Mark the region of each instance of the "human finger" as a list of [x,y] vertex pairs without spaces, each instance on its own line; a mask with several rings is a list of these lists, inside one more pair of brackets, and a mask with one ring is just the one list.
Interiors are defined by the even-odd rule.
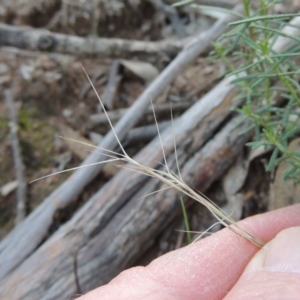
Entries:
[[[178,250],[169,253],[155,260],[146,267],[136,267],[123,272],[108,284],[97,289],[80,298],[80,300],[117,299],[160,299],[164,300],[171,299],[223,299],[235,284],[250,260],[259,249],[254,245],[238,236],[230,230],[226,228],[203,240]],[[300,205],[296,205],[249,218],[239,222],[240,226],[254,235],[267,242],[274,238],[277,233],[286,228],[294,226],[300,226]]]
[[252,299],[299,299],[300,291],[300,227],[292,227],[282,231],[270,242],[263,247],[250,261],[237,283],[225,299],[227,300]]

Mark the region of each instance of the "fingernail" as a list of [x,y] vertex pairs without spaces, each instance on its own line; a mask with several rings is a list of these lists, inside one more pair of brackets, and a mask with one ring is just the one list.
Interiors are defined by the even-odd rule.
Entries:
[[264,258],[263,268],[268,271],[283,272],[300,273],[300,227],[292,227],[294,228],[289,228],[281,232],[268,244],[264,252],[265,260]]

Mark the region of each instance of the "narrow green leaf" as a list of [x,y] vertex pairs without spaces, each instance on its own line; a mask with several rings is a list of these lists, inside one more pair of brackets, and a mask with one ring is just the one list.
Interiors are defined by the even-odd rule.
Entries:
[[269,146],[273,144],[265,140],[262,141],[250,142],[249,141],[246,145],[252,148],[253,149],[260,148],[258,147],[265,146]]
[[242,25],[240,25],[233,28],[233,29],[226,33],[221,36],[221,40],[224,40],[222,39],[226,38],[237,35],[238,34],[244,30],[242,29],[246,26]]
[[196,0],[184,0],[177,2],[173,4],[172,3],[172,7],[176,7],[186,5],[191,3],[195,1]]
[[221,12],[226,13],[230,15],[236,16],[241,18],[245,17],[243,15],[232,10],[226,9],[221,7],[213,6],[200,5],[196,4],[192,4],[191,7],[194,8],[201,10],[208,10],[216,12]]
[[248,27],[248,24],[244,24],[242,29],[241,30],[237,35],[234,41],[233,42],[232,49],[236,49],[237,46],[239,42],[242,37],[243,35],[244,37],[244,33]]
[[289,57],[300,56],[300,52],[296,52],[298,53],[285,53],[273,55],[270,56],[270,58],[281,58],[285,57],[283,58]]
[[245,71],[256,66],[264,61],[264,59],[260,60],[256,62],[250,64],[240,68],[228,74],[228,76],[237,74]]
[[278,140],[276,143],[275,141],[275,146],[283,153],[287,152],[286,151],[286,146],[285,148],[283,144],[282,146],[282,142],[281,144]]
[[299,128],[294,128],[294,129],[286,133],[282,138],[284,140],[285,140],[289,139],[293,137],[298,133],[300,132],[300,128],[298,127]]
[[[288,34],[282,31],[272,28],[262,26],[258,25],[250,25],[254,28],[257,28],[263,30],[270,31],[274,33],[278,33],[277,34],[291,39],[298,42],[299,43],[300,43],[300,39],[294,36]],[[299,14],[298,16],[300,16]]]
[[293,152],[293,155],[298,158],[300,158],[300,152]]
[[229,26],[239,25],[242,24],[249,23],[266,20],[282,19],[286,19],[295,17],[300,15],[299,13],[292,13],[290,14],[285,14],[271,15],[267,15],[257,16],[245,19],[238,21],[236,21],[229,23]]
[[282,162],[286,160],[286,157],[285,156],[281,156],[281,157],[275,160],[274,165],[277,166]]
[[187,214],[183,199],[181,198],[183,197],[180,198],[181,204],[183,215],[185,226],[187,233],[187,239],[189,244],[193,243],[192,242],[192,239],[189,223]]
[[277,159],[279,152],[280,151],[276,148],[274,149],[269,162],[266,170],[269,171],[271,171],[275,166],[276,168],[276,164],[275,163]]
[[296,75],[300,74],[300,70],[296,72],[293,72],[295,71],[280,73],[264,74],[252,74],[257,76],[255,77],[262,78],[269,78],[276,77],[285,76],[292,75]]
[[289,178],[296,172],[297,168],[294,166],[295,167],[291,167],[290,169],[285,172],[284,173],[284,177],[283,175],[284,180],[287,180]]
[[259,74],[252,74],[248,75],[245,76],[241,77],[240,77],[231,81],[231,83],[238,83],[244,81],[248,81],[250,79],[257,78],[257,76],[261,75]]
[[251,131],[255,128],[255,124],[252,124],[252,125],[243,130],[239,132],[239,135],[243,135]]

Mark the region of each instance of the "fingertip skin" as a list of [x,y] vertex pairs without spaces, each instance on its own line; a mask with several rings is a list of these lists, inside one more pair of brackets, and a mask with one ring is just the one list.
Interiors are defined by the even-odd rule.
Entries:
[[300,300],[300,275],[296,274],[277,272],[270,272],[261,270],[263,271],[255,273],[249,274],[243,278],[243,280],[239,281],[236,286],[232,289],[224,299],[225,300],[245,300],[249,299],[254,300]]
[[[258,247],[245,240],[238,236],[228,229],[223,229],[215,234],[198,242],[178,250],[169,253],[155,260],[145,268],[136,268],[123,272],[110,283],[91,292],[86,295],[81,297],[80,300],[108,299],[162,299],[160,300],[177,299],[189,300],[198,299],[223,299],[234,286],[252,257],[259,251]],[[246,219],[239,222],[240,227],[248,231],[255,236],[266,242],[274,238],[279,231],[294,226],[300,226],[300,205],[295,205]]]
[[300,226],[296,227],[291,227],[281,231],[274,238],[255,254],[246,267],[241,276],[233,288],[225,298],[226,300],[233,299],[300,299]]

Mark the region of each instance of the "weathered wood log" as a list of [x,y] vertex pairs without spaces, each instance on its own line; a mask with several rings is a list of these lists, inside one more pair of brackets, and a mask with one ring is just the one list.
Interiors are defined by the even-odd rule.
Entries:
[[[99,172],[103,166],[98,164],[88,168],[81,168],[76,171],[38,207],[6,237],[0,242],[0,279],[4,277],[15,268],[34,251],[42,242],[45,238],[52,223],[55,212],[64,207],[72,201],[73,197],[79,194],[84,188]],[[151,83],[137,100],[133,104],[124,116],[115,126],[115,131],[122,140],[128,131],[136,124],[151,101],[157,98],[163,91],[167,85],[173,81],[177,74],[196,58],[202,52],[208,47],[213,40],[219,36],[226,30],[226,24],[235,18],[229,15],[228,17],[218,21],[207,31],[201,34],[191,43],[184,48],[181,52],[155,80]],[[99,146],[106,149],[111,150],[115,148],[117,144],[113,133],[111,130],[103,140]],[[94,164],[106,158],[98,151],[94,151],[83,163],[83,165]],[[216,106],[219,99],[225,94],[222,90],[222,94],[218,95],[209,102],[207,107]],[[183,129],[190,124],[190,120],[183,119]],[[241,5],[236,8],[241,10]],[[147,150],[151,153],[154,150]],[[202,111],[207,112],[207,108]],[[201,114],[204,112],[197,112]]]
[[[68,297],[76,291],[76,287],[73,266],[73,257],[76,252],[78,281],[82,292],[86,292],[91,289],[106,283],[124,269],[129,266],[151,246],[157,236],[172,220],[180,210],[179,193],[175,190],[163,190],[146,198],[139,198],[156,190],[167,188],[155,179],[149,179],[145,185],[143,176],[125,169],[121,171],[111,183],[92,198],[88,205],[78,212],[76,216],[63,227],[46,243],[0,284],[5,288],[0,293],[1,298],[9,295],[15,299],[55,299]],[[222,116],[226,110],[219,107],[204,122],[198,122],[197,126],[178,144],[177,152],[180,165],[184,167],[181,173],[183,180],[189,185],[204,191],[232,164],[245,144],[250,135],[239,135],[239,130],[233,130],[240,118],[236,118],[228,123],[216,136],[199,151],[199,149],[205,140],[205,133],[207,129],[211,130],[211,123],[218,124],[218,118]],[[134,186],[138,189],[137,193],[129,196],[130,201],[114,214],[107,218],[110,210],[109,206],[132,193]],[[168,160],[169,167],[173,169],[176,165],[174,153],[171,153]],[[159,145],[158,139],[153,142],[142,152],[146,152],[153,148],[154,144]],[[188,156],[193,153],[192,159]],[[175,129],[178,129],[179,122]]]
[[54,33],[47,30],[36,29],[27,27],[15,26],[0,23],[0,45],[5,46],[11,46],[22,49],[52,52],[82,56],[104,57],[123,58],[142,55],[147,56],[155,56],[164,54],[170,57],[176,56],[190,40],[190,38],[182,40],[172,40],[150,41],[128,40],[116,38],[96,38],[88,37],[86,38],[58,33]]

